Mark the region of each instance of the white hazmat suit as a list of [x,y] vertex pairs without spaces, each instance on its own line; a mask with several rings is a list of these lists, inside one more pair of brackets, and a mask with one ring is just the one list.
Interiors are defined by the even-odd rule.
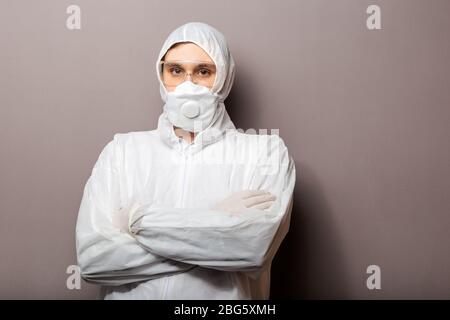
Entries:
[[[212,91],[218,93],[222,100],[209,127],[199,133],[192,144],[176,136],[165,112],[160,115],[157,130],[115,134],[113,139],[103,149],[84,188],[76,228],[76,245],[78,261],[82,276],[88,282],[102,285],[101,297],[105,299],[269,299],[271,262],[289,227],[295,178],[295,165],[282,139],[277,134],[259,135],[242,133],[236,129],[227,112],[223,101],[230,91],[234,78],[234,62],[223,35],[207,24],[194,22],[186,24],[173,31],[163,45],[156,64],[162,99],[166,101],[166,90],[160,79],[159,61],[173,44],[186,41],[195,43],[208,53],[216,65],[217,71]],[[269,209],[261,209],[239,206],[246,190],[266,190],[277,197]],[[220,209],[228,205],[239,208],[238,213]]]

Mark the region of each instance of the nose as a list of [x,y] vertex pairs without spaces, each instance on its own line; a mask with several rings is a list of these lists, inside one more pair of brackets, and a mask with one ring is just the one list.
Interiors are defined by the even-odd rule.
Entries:
[[185,78],[184,80],[185,82],[188,78],[189,76],[189,80],[194,83],[196,83],[194,79],[194,78],[191,73],[187,73]]

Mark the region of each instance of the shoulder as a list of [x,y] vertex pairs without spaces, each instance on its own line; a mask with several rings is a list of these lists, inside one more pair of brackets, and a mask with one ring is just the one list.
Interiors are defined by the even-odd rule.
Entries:
[[250,150],[257,150],[259,155],[272,154],[276,152],[288,153],[287,147],[283,139],[280,135],[272,133],[270,131],[259,134],[258,132],[246,132],[235,130],[231,136],[235,138],[236,143],[240,148],[244,148]]
[[130,149],[143,147],[147,147],[152,144],[152,142],[158,141],[157,130],[151,130],[149,131],[135,131],[119,133],[115,133],[112,138],[109,142],[116,151],[122,151],[126,149]]
[[270,131],[264,132],[252,132],[250,131],[244,132],[240,130],[236,130],[229,135],[228,146],[234,150],[236,161],[243,161],[248,165],[254,165],[258,171],[265,172],[277,172],[293,165],[293,159],[289,154],[288,149],[282,137],[281,138],[277,131],[276,134]]
[[148,141],[149,139],[153,139],[156,135],[156,130],[152,130],[148,131],[134,131],[122,133],[114,133],[112,141],[116,144],[121,145],[123,146],[134,143],[138,143],[144,141]]
[[105,144],[100,154],[100,158],[110,159],[113,158],[118,161],[122,158],[124,154],[134,150],[137,150],[143,147],[147,147],[152,144],[152,140],[154,141],[156,137],[156,130],[149,131],[136,131],[120,133],[115,133],[112,138]]

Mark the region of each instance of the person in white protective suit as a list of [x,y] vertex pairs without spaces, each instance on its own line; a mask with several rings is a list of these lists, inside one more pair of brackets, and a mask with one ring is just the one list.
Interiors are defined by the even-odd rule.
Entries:
[[295,165],[282,139],[276,134],[261,135],[244,133],[236,129],[225,108],[224,101],[231,89],[234,79],[235,65],[223,34],[205,23],[193,22],[183,25],[171,33],[163,45],[156,63],[161,95],[165,104],[156,130],[115,134],[113,139],[104,147],[85,186],[79,210],[76,231],[76,246],[78,262],[82,276],[87,282],[102,285],[101,298],[108,299],[269,299],[270,273],[272,259],[289,229],[295,178]]

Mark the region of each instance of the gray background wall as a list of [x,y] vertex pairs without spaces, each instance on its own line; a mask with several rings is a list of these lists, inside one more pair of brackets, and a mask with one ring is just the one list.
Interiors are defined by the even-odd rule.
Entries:
[[[420,1],[415,0],[265,1],[254,0],[240,1],[116,1],[110,0],[34,1],[0,0],[0,175],[0,298],[95,298],[98,289],[83,282],[81,291],[66,289],[66,266],[76,264],[74,236],[75,223],[84,185],[101,150],[116,132],[148,130],[155,128],[162,107],[153,64],[168,33],[187,21],[203,21],[216,27],[226,35],[237,64],[237,77],[227,107],[238,128],[278,128],[296,162],[298,174],[291,230],[273,264],[272,297],[277,298],[351,298],[355,299],[450,298],[450,172],[449,168],[450,72],[450,2],[446,0]],[[382,30],[370,31],[366,28],[366,9],[371,3],[381,6]],[[81,6],[81,30],[69,31],[65,25],[67,8],[71,3]],[[372,264],[381,266],[381,290],[369,291],[366,286],[366,267]]]

